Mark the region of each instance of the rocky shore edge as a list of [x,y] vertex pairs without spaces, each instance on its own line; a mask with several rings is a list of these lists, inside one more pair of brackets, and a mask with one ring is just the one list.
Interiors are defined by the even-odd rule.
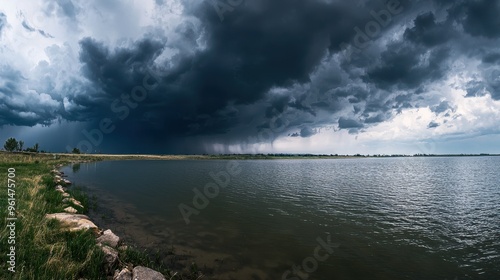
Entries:
[[91,231],[96,238],[97,245],[103,253],[104,257],[102,262],[107,279],[118,280],[166,280],[165,276],[159,272],[147,267],[141,266],[135,266],[131,264],[125,264],[120,261],[120,255],[119,250],[126,250],[127,246],[122,243],[120,237],[113,233],[111,229],[103,230],[97,227],[90,219],[87,215],[78,214],[79,210],[82,211],[84,207],[81,202],[73,198],[67,191],[72,184],[67,178],[66,180],[64,173],[58,170],[62,166],[58,166],[51,171],[54,178],[55,186],[54,191],[60,192],[63,198],[61,202],[64,208],[64,212],[47,214],[45,216],[46,219],[55,219],[59,222],[63,230],[72,232],[77,231]]

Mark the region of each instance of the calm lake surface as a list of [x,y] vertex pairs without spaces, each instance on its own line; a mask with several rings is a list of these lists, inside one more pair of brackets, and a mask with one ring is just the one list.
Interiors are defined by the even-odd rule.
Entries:
[[[500,157],[444,157],[440,158],[387,158],[227,161],[223,160],[191,161],[109,161],[83,164],[62,169],[76,185],[85,186],[98,197],[100,206],[94,215],[100,227],[108,227],[131,243],[146,248],[167,252],[173,248],[178,259],[189,264],[193,261],[211,273],[209,279],[307,279],[329,280],[334,279],[500,279]],[[190,223],[186,223],[179,209],[181,203],[193,207],[194,187],[203,192],[204,186],[215,181],[209,174],[226,171],[228,164],[237,164],[241,171],[237,176],[231,176],[228,186],[220,189],[219,194],[209,200],[208,206],[189,217]],[[318,237],[327,242],[328,238],[337,245],[325,260],[326,250],[322,248],[318,251],[323,260],[315,259],[315,249],[319,246]],[[293,264],[301,267],[298,277],[292,273],[283,278],[285,272],[292,269]],[[166,262],[174,258],[165,253],[161,256]]]

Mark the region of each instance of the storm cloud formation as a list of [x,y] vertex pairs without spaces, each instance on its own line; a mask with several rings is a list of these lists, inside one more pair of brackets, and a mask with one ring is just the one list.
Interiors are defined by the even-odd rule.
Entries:
[[[500,101],[500,17],[500,1],[402,1],[362,1],[248,0],[223,11],[207,2],[181,1],[180,22],[170,29],[154,21],[134,37],[112,41],[97,39],[85,32],[72,44],[55,44],[46,50],[48,59],[39,61],[30,76],[7,64],[0,67],[0,125],[32,126],[37,124],[46,125],[61,121],[84,122],[88,131],[98,128],[102,119],[109,119],[115,128],[105,139],[103,147],[110,149],[111,143],[121,140],[121,149],[151,152],[213,152],[210,143],[249,145],[282,137],[312,137],[326,127],[357,133],[389,120],[406,109],[428,107],[436,114],[454,114],[454,105],[438,96],[431,96],[432,86],[458,74],[454,64],[458,60],[476,61],[474,74],[456,88],[465,91],[468,98],[487,96]],[[71,0],[45,6],[45,13],[74,22],[77,29],[84,29],[82,19],[88,11]],[[41,26],[32,27],[26,20],[21,22],[26,32],[37,32],[49,40],[53,37]],[[165,1],[154,1],[155,9],[171,9]],[[6,23],[6,16],[0,12],[0,36]],[[438,128],[439,124],[433,121],[428,128]]]

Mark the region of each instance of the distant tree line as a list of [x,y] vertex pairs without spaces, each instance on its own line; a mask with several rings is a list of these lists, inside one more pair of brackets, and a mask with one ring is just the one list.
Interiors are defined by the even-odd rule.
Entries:
[[44,151],[39,151],[39,144],[35,143],[33,147],[29,147],[24,149],[24,144],[25,144],[23,140],[17,141],[16,139],[11,137],[7,139],[4,145],[4,149],[7,151],[12,152],[17,151],[36,152],[34,153],[42,152],[46,152]]
[[[38,149],[40,148],[38,143],[35,143],[33,147],[24,148],[24,141],[15,139],[16,138],[10,137],[12,138],[8,138],[4,144],[4,149],[9,152],[13,152],[17,151],[18,152],[27,152],[44,153],[47,151],[41,150]],[[72,153],[76,154],[80,154],[82,152],[77,148],[72,149]]]

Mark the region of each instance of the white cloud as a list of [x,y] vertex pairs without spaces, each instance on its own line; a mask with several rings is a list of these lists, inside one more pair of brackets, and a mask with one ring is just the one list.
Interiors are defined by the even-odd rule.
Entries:
[[[466,92],[459,86],[455,89],[452,85],[464,85],[464,79],[454,76],[444,82],[440,83],[434,87],[435,97],[425,97],[425,102],[429,104],[424,108],[402,110],[402,113],[397,115],[391,120],[370,128],[368,128],[366,132],[361,134],[359,138],[375,140],[393,140],[398,141],[417,140],[421,140],[433,138],[442,138],[469,135],[469,136],[478,135],[482,133],[500,133],[498,126],[500,119],[500,101],[493,100],[489,94],[481,97],[465,98]],[[456,109],[454,112],[450,110],[447,115],[445,112],[438,115],[431,111],[429,100],[436,100],[436,99],[449,101]],[[436,122],[441,125],[435,128],[428,128],[429,122]]]

